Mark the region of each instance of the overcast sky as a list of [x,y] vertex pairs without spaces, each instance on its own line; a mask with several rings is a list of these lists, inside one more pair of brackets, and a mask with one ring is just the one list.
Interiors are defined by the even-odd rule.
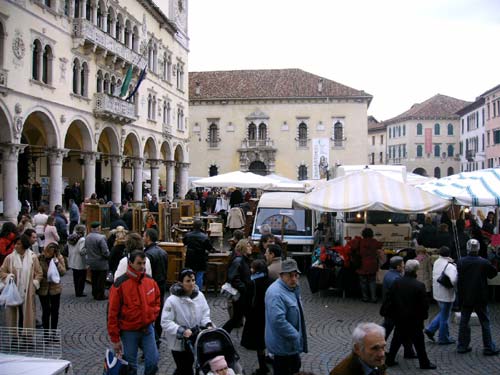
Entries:
[[470,101],[488,89],[500,83],[500,0],[193,0],[189,1],[190,71],[256,69],[299,68],[366,92],[375,96],[367,112],[380,120],[386,120],[408,109],[412,105],[439,93]]

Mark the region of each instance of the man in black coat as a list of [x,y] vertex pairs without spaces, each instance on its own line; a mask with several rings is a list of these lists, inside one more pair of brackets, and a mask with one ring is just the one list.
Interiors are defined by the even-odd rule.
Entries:
[[436,247],[435,244],[435,239],[437,234],[437,230],[435,226],[434,226],[432,222],[432,218],[430,216],[426,216],[424,225],[421,229],[417,239],[418,244],[423,246],[425,247],[429,247],[433,248]]
[[201,231],[202,225],[201,220],[195,220],[193,224],[193,230],[189,232],[184,236],[183,241],[187,248],[185,263],[186,268],[191,268],[195,273],[197,287],[201,290],[203,286],[203,280],[204,274],[207,268],[208,252],[215,251],[207,235]]
[[[160,291],[160,300],[161,306],[160,311],[163,311],[163,307],[165,298],[165,294],[167,286],[168,256],[166,252],[157,245],[158,237],[158,232],[154,229],[150,229],[145,230],[143,237],[145,247],[144,251],[151,264],[152,277],[156,282]],[[159,314],[155,322],[155,335],[157,347],[159,347],[162,332],[161,321],[161,314]]]
[[480,244],[477,239],[470,239],[467,243],[467,248],[468,256],[464,257],[459,260],[457,265],[458,277],[458,293],[459,303],[461,307],[461,317],[459,331],[457,353],[466,353],[472,350],[470,346],[471,334],[469,324],[470,316],[474,310],[477,314],[482,328],[483,346],[483,354],[489,356],[496,355],[500,352],[496,347],[492,339],[489,316],[487,307],[488,301],[488,286],[487,279],[493,278],[497,275],[497,271],[493,265],[487,260],[479,256]]
[[407,261],[405,265],[405,275],[401,278],[396,280],[386,296],[389,306],[387,316],[395,321],[395,329],[394,336],[391,343],[390,350],[386,358],[386,366],[393,366],[397,364],[395,360],[398,351],[403,342],[410,342],[414,345],[419,361],[420,369],[435,369],[437,366],[429,361],[426,351],[423,331],[424,327],[424,322],[428,317],[428,311],[429,307],[426,295],[425,285],[416,279],[416,276],[419,265],[418,260],[413,259]]

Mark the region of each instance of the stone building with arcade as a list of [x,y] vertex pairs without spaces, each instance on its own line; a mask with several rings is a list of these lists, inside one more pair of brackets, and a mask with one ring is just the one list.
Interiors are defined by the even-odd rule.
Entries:
[[[51,209],[62,202],[64,185],[80,182],[84,198],[96,191],[96,182],[109,181],[112,186],[109,200],[120,203],[123,182],[133,182],[135,200],[142,200],[142,183],[148,179],[153,194],[158,194],[160,184],[165,187],[168,199],[174,198],[174,188],[181,196],[187,189],[189,159],[188,136],[188,59],[187,0],[3,0],[0,10],[0,197],[2,201],[4,220],[18,216],[18,187],[38,182],[42,185],[42,199],[49,200]],[[142,78],[138,91],[134,90]]]

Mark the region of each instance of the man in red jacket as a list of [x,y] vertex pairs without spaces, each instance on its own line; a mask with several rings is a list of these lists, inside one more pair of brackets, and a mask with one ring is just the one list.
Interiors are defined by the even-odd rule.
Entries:
[[154,323],[160,311],[160,291],[155,281],[145,274],[146,254],[140,250],[134,250],[129,255],[127,272],[116,280],[111,288],[109,296],[108,325],[108,333],[116,355],[120,356],[123,351],[123,357],[134,370],[128,374],[135,375],[137,372],[137,352],[140,344],[145,355],[145,375],[152,375],[157,373],[159,356],[155,340]]

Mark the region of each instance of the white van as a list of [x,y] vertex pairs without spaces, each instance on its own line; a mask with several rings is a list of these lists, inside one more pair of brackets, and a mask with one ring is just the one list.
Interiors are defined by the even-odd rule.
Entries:
[[299,250],[310,251],[314,243],[314,231],[316,224],[315,216],[310,209],[300,208],[293,208],[293,200],[303,196],[305,193],[291,192],[267,192],[262,194],[258,204],[251,237],[255,241],[259,241],[261,236],[260,227],[265,224],[270,225],[273,234],[281,238],[282,230],[284,235],[283,240],[287,242],[289,248],[293,246],[297,250],[297,246],[302,248]]

